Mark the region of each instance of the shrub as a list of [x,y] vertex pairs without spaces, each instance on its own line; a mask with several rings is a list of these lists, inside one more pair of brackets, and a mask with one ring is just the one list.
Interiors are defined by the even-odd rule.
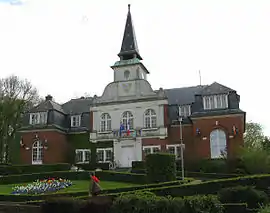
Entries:
[[84,170],[94,170],[98,168],[104,170],[109,170],[109,163],[97,163],[95,164],[91,163],[89,164],[76,164],[76,166]]
[[258,213],[270,213],[270,206],[266,206],[262,208],[261,208]]
[[198,213],[204,212],[213,213],[221,213],[223,208],[217,198],[213,196],[198,196],[181,198],[163,197],[159,197],[152,193],[148,192],[136,192],[133,194],[126,194],[122,196],[117,197],[114,202],[112,207],[113,213],[138,213],[142,212],[155,213],[157,212],[162,213],[177,213],[181,212]]
[[254,148],[243,148],[240,153],[240,158],[242,166],[243,167],[244,167],[245,172],[249,174],[253,174],[270,173],[270,156],[268,151]]
[[58,164],[53,164],[35,165],[0,165],[0,175],[12,175],[23,174],[27,174],[43,172],[62,171],[66,171],[70,169],[70,164],[65,163],[62,163]]
[[170,154],[164,153],[157,153],[153,154],[150,154],[146,156],[146,168],[147,180],[150,182],[163,182],[176,180],[176,169],[175,156]]
[[123,172],[104,171],[96,171],[95,174],[102,180],[106,180],[120,182],[128,182],[132,183],[145,184],[146,182],[146,175],[142,174],[135,174]]
[[224,213],[247,213],[247,204],[245,203],[230,203],[226,204],[222,204],[222,205],[224,209]]
[[172,186],[149,189],[148,190],[156,194],[161,196],[165,195],[169,195],[177,197],[183,196],[187,196],[197,194],[214,194],[223,188],[232,187],[234,187],[239,185],[246,186],[244,185],[251,186],[256,186],[256,188],[260,190],[264,190],[268,188],[270,180],[270,175],[261,175],[245,176],[234,178],[215,180],[207,181],[196,184],[192,184],[188,185],[186,184],[178,186]]
[[55,199],[49,199],[42,203],[41,208],[41,213],[75,213],[79,212],[80,206],[78,201],[72,198],[59,198]]
[[132,170],[135,169],[135,170],[140,169],[138,170],[142,169],[145,169],[145,162],[143,161],[133,161],[132,164]]
[[268,197],[266,193],[262,191],[257,190],[250,186],[236,186],[238,187],[227,188],[221,189],[218,194],[219,200],[223,203],[247,203],[248,207],[254,209],[252,208],[257,208],[262,205],[268,203]]

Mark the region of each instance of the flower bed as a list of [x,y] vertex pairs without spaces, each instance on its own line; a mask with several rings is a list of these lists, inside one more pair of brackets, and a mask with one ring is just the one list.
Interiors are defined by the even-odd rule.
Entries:
[[23,194],[32,195],[39,194],[52,193],[60,190],[66,188],[70,187],[72,184],[72,182],[68,180],[59,178],[60,179],[50,178],[48,179],[42,180],[38,180],[30,184],[28,184],[25,186],[15,186],[12,190],[12,194]]

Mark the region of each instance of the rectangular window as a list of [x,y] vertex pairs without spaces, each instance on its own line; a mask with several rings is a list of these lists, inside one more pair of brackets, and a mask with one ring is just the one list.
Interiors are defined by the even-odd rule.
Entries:
[[29,124],[34,125],[43,124],[47,124],[47,114],[49,113],[45,112],[39,112],[35,113],[30,113],[30,117]]
[[182,117],[186,117],[190,116],[191,112],[191,106],[189,105],[183,105],[179,107],[179,115]]
[[166,146],[168,151],[168,153],[175,155],[175,156],[177,160],[181,158],[181,145],[179,144],[175,144],[173,145],[168,145]]
[[71,116],[71,127],[79,127],[81,124],[81,115],[75,115]]
[[223,109],[228,108],[228,96],[227,94],[223,94],[221,95],[217,95],[207,96],[203,97],[204,110],[205,109]]
[[161,151],[161,146],[160,145],[156,146],[153,145],[149,146],[143,146],[143,150],[145,155],[150,154],[157,153]]
[[75,154],[76,152],[76,163],[89,163],[91,157],[90,153],[90,149],[76,149]]
[[101,163],[104,162],[112,162],[113,160],[113,148],[98,148],[97,151],[97,161]]

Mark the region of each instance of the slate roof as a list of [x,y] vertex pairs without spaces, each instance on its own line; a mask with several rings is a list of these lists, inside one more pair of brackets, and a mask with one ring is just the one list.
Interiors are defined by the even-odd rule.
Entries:
[[201,92],[202,95],[214,95],[216,94],[225,93],[233,92],[236,91],[232,89],[216,82],[215,82],[210,85],[205,87]]
[[208,87],[208,85],[201,85],[197,86],[187,87],[180,88],[166,89],[164,90],[166,95],[167,95],[169,104],[174,105],[181,105],[190,104],[194,102],[195,100],[195,96],[196,94],[200,94],[202,91],[204,89]]
[[72,99],[64,104],[63,103],[62,107],[67,114],[80,114],[84,112],[88,112],[90,111],[90,107],[93,102],[93,99],[91,98],[81,98],[77,99]]
[[38,112],[42,111],[55,110],[65,114],[65,112],[61,105],[51,100],[45,100],[45,101],[41,103],[35,107],[30,110],[30,112]]

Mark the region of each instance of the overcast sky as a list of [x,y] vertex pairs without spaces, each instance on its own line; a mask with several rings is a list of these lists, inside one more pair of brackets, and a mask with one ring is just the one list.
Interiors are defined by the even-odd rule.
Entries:
[[247,119],[263,124],[266,133],[270,136],[269,99],[267,91],[270,83],[268,78],[270,70],[270,0],[168,0],[164,1],[144,0],[52,0],[0,0],[0,77],[4,77],[14,74],[31,81],[33,85],[37,87],[41,96],[51,94],[57,102],[63,103],[72,98],[82,96],[86,93],[92,96],[96,94],[101,95],[105,86],[113,80],[113,72],[110,67],[118,59],[127,13],[127,4],[131,2],[131,11],[135,28],[139,49],[145,65],[150,72],[148,79],[154,89],[193,86],[199,84],[199,70],[201,70],[202,84],[210,84],[215,81],[237,90],[241,97],[240,108],[247,112]]

